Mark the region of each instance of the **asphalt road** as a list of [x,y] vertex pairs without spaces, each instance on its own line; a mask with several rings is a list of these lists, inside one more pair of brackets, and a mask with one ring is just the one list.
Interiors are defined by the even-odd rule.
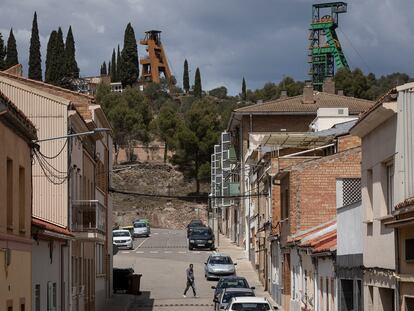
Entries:
[[[114,256],[114,267],[118,267],[123,268],[132,267],[136,273],[142,274],[141,285],[141,295],[137,296],[133,304],[129,310],[161,311],[188,310],[213,310],[213,303],[212,301],[213,291],[210,286],[216,285],[216,281],[206,281],[204,277],[204,263],[208,257],[213,252],[206,250],[189,251],[187,245],[186,232],[183,230],[175,230],[153,229],[150,238],[138,238],[134,240],[134,250],[120,250],[118,254]],[[182,297],[186,282],[186,275],[185,271],[190,263],[194,264],[197,298],[193,298],[191,288],[187,293],[187,298]]]

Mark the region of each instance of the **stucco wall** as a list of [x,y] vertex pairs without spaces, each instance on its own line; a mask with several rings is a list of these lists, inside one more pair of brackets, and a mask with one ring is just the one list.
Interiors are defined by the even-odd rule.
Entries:
[[337,209],[337,255],[339,256],[343,255],[358,254],[362,254],[363,249],[362,236],[362,206],[361,202],[355,204]]
[[[387,210],[385,194],[386,179],[386,175],[384,162],[392,159],[395,152],[396,134],[396,123],[397,119],[395,115],[389,119],[367,135],[362,140],[362,197],[365,221],[363,230],[364,234],[363,246],[364,252],[364,266],[369,267],[378,267],[390,269],[395,269],[395,256],[394,234],[393,229],[387,228],[383,225],[381,218],[387,215]],[[387,250],[381,252],[381,256],[378,256],[378,250]]]

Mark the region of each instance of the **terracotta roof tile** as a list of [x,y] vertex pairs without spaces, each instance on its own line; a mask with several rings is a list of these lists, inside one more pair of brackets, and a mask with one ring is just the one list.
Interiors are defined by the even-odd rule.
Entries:
[[73,237],[74,235],[66,228],[60,227],[56,225],[40,219],[34,218],[32,218],[32,225],[33,225],[40,228],[44,230],[48,230],[56,233],[65,235],[69,237]]
[[366,111],[373,106],[374,102],[372,101],[361,99],[322,92],[315,92],[314,95],[315,104],[307,104],[303,103],[303,97],[302,95],[269,101],[249,106],[243,107],[233,111],[237,113],[253,113],[257,112],[280,113],[292,112],[303,113],[316,113],[318,108],[349,108],[349,114],[358,114]]

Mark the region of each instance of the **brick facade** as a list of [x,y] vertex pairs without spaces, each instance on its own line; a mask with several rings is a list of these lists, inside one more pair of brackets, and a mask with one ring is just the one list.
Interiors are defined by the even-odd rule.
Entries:
[[336,214],[336,178],[352,178],[361,176],[361,152],[359,147],[336,154],[293,166],[288,174],[281,181],[281,187],[287,187],[289,198],[288,200],[289,236],[299,231],[306,230],[333,219]]

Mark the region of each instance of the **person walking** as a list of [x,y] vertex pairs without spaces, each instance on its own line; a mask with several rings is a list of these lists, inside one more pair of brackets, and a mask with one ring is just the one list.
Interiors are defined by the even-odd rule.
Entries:
[[194,278],[193,264],[191,264],[190,263],[189,268],[186,269],[186,275],[187,281],[185,290],[183,296],[185,299],[186,295],[186,294],[189,288],[191,287],[193,291],[194,297],[196,297],[195,283]]

